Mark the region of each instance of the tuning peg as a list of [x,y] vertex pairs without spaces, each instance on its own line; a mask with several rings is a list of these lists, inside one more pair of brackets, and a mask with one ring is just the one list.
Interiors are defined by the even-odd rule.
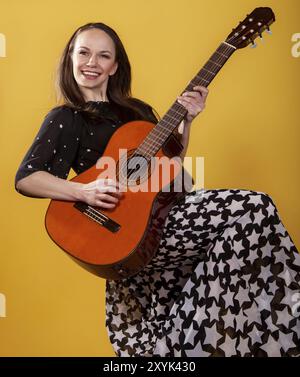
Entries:
[[253,41],[252,40],[252,45],[249,47],[254,48],[258,47],[257,46],[257,44]]
[[262,43],[264,40],[262,34],[259,34],[259,37]]

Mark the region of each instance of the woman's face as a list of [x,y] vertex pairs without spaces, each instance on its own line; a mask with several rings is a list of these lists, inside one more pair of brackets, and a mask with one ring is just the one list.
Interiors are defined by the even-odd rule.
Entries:
[[84,31],[78,35],[75,41],[74,48],[72,55],[73,67],[73,75],[86,100],[88,100],[93,97],[106,95],[107,84],[110,75],[112,75],[116,72],[118,65],[115,61],[115,46],[113,41],[108,34],[101,30],[97,29],[92,29]]

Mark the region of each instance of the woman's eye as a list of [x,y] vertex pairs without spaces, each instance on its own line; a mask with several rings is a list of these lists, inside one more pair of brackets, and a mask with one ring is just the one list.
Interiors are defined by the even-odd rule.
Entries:
[[[86,51],[79,51],[80,56],[81,55],[85,55],[83,56],[88,55],[88,52]],[[110,59],[110,55],[100,55],[100,58]]]

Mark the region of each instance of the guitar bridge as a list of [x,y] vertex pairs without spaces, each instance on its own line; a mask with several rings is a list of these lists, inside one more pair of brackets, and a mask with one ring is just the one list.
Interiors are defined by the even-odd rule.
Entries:
[[114,233],[118,231],[119,230],[121,226],[113,220],[101,212],[97,210],[93,207],[83,202],[76,202],[74,205],[75,208],[81,212],[86,216],[100,225],[106,228],[110,231]]

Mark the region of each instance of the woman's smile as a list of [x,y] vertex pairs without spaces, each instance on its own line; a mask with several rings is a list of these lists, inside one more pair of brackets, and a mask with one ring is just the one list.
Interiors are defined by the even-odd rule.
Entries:
[[101,74],[98,72],[91,71],[85,70],[87,71],[81,71],[83,77],[87,79],[88,80],[96,80]]

